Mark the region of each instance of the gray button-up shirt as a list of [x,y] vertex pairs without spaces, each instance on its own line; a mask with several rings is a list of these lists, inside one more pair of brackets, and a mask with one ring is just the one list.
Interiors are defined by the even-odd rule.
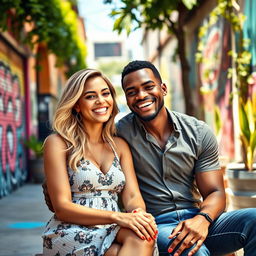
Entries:
[[118,135],[126,140],[130,147],[132,153],[134,165],[141,192],[147,206],[147,211],[156,216],[160,214],[178,209],[192,208],[198,207],[201,197],[195,183],[195,173],[220,169],[219,165],[218,148],[216,138],[207,124],[193,117],[184,114],[168,111],[173,128],[173,132],[170,136],[163,151],[153,136],[147,132],[137,116],[131,113],[120,120],[117,125]]

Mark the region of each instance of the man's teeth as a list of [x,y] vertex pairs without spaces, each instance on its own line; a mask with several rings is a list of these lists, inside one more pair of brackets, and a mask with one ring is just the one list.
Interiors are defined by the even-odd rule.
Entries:
[[95,109],[94,112],[98,113],[102,113],[107,111],[107,108],[101,108],[99,109]]
[[153,102],[147,102],[138,106],[140,107],[138,108],[143,108],[151,105]]

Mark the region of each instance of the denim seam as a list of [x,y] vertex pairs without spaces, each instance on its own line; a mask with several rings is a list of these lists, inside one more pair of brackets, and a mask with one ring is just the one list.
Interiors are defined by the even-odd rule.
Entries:
[[209,238],[223,235],[227,235],[228,233],[228,235],[233,234],[237,234],[241,236],[245,239],[246,239],[246,235],[242,233],[238,232],[226,232],[224,233],[220,233],[206,236],[208,237],[206,238]]

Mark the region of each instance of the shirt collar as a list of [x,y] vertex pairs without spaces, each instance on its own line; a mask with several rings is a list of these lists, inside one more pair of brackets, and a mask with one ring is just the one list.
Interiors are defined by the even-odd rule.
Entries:
[[[181,127],[176,116],[173,112],[166,108],[168,115],[168,116],[170,119],[173,125],[174,130],[175,134],[177,132],[178,134],[181,129]],[[147,133],[147,132],[143,124],[137,115],[134,114],[135,120],[139,128],[145,132],[146,135]]]
[[170,119],[171,119],[171,121],[173,125],[174,130],[175,132],[179,132],[181,129],[180,123],[179,122],[176,116],[173,111],[170,111],[170,110],[166,108],[168,114]]

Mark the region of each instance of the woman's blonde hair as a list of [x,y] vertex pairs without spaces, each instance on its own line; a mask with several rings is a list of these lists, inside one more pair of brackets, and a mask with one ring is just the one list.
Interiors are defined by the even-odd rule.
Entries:
[[77,102],[83,93],[86,82],[89,78],[96,77],[101,77],[107,84],[110,90],[110,92],[113,98],[113,110],[111,116],[107,122],[103,124],[102,138],[104,142],[108,141],[114,145],[113,137],[115,133],[115,128],[114,119],[118,112],[117,104],[115,98],[116,94],[114,88],[112,84],[100,71],[92,69],[84,69],[79,71],[74,74],[69,78],[63,91],[57,106],[55,114],[53,118],[53,130],[59,134],[65,141],[68,147],[67,149],[68,153],[68,166],[72,169],[76,171],[80,161],[86,154],[86,150],[88,150],[87,137],[88,137],[81,121],[80,115],[76,112],[74,108]]

